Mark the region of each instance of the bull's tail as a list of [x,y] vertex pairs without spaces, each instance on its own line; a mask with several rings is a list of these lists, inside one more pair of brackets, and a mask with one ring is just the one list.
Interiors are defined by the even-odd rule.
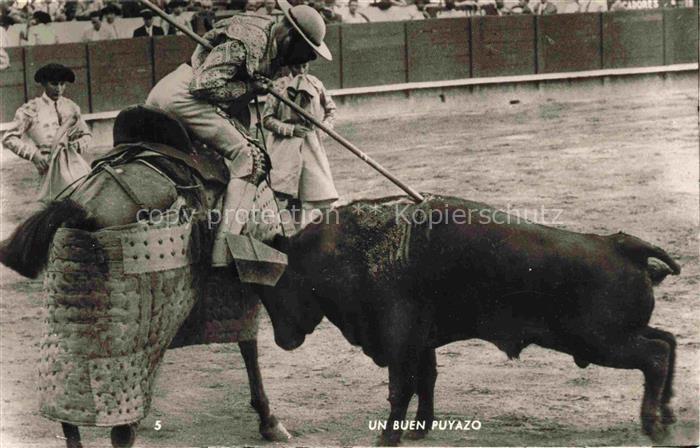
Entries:
[[[671,258],[669,254],[660,248],[633,236],[621,232],[614,235],[616,247],[630,258],[646,267],[653,284],[657,285],[663,281],[667,275],[678,275],[681,271],[681,266]],[[659,259],[662,263],[650,259],[650,258]]]
[[42,210],[34,214],[21,224],[17,228],[10,237],[0,243],[0,263],[14,270],[23,276],[35,279],[45,267],[48,261],[48,255],[49,247],[58,228],[63,225],[86,230],[94,230],[94,220],[89,219],[87,211],[78,203],[69,199],[51,202]]

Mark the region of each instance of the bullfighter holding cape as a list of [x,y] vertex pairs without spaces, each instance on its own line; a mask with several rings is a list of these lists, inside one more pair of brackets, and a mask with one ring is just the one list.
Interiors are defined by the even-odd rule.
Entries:
[[11,127],[2,139],[3,146],[19,156],[32,162],[36,167],[41,179],[40,191],[37,199],[43,202],[48,202],[54,199],[67,187],[90,172],[89,164],[81,157],[91,142],[92,137],[89,128],[82,118],[79,106],[63,95],[66,83],[74,83],[75,75],[72,70],[60,64],[51,63],[40,68],[35,74],[34,79],[44,87],[44,93],[39,97],[31,100],[18,109]]

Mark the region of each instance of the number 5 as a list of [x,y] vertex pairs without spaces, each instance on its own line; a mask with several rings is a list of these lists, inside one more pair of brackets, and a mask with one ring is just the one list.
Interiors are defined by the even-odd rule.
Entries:
[[154,425],[154,429],[155,431],[159,431],[162,427],[161,422],[161,420],[156,420]]

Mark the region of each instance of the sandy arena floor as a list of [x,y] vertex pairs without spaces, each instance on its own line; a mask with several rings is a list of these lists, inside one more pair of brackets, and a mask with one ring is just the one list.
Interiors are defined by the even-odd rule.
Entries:
[[[678,419],[666,443],[685,446],[698,443],[698,400],[700,329],[698,293],[698,138],[697,81],[673,87],[647,89],[641,86],[635,95],[606,93],[562,99],[553,94],[511,105],[506,101],[449,107],[427,114],[410,114],[370,120],[339,120],[338,130],[418,190],[456,195],[489,203],[504,209],[537,212],[536,220],[552,224],[573,230],[605,234],[623,230],[667,249],[683,266],[682,276],[669,278],[656,290],[657,306],[652,324],[673,332],[679,341],[674,406]],[[482,424],[479,431],[436,431],[420,442],[404,442],[405,446],[514,445],[647,445],[651,442],[641,434],[638,416],[644,382],[640,372],[596,367],[578,369],[569,356],[535,347],[526,348],[519,360],[511,361],[493,346],[479,341],[463,341],[438,350],[439,375],[436,390],[436,411],[438,419],[477,419]],[[259,336],[262,369],[273,410],[294,436],[294,446],[371,445],[378,433],[368,430],[368,421],[388,416],[387,374],[344,340],[338,330],[325,321],[300,349],[287,353],[274,345],[270,323],[266,317]],[[140,425],[137,447],[159,447],[263,445],[257,431],[257,418],[250,406],[245,370],[236,344],[192,347],[168,352],[160,372],[152,412]],[[41,282],[24,279],[4,268],[0,268],[1,394],[0,446],[5,447],[62,447],[60,425],[38,417],[35,382],[41,324],[39,317],[42,304]],[[31,201],[35,173],[31,164],[3,156],[2,175],[2,237],[6,235],[38,206]],[[397,193],[389,183],[327,139],[327,148],[339,190],[344,197],[375,197]],[[82,429],[85,447],[109,446],[107,429]],[[157,419],[163,428],[153,430]]]

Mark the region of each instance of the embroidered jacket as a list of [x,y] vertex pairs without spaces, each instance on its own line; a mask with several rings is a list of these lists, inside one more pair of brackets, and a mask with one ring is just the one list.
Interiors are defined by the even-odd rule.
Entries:
[[196,48],[191,60],[194,76],[190,86],[190,93],[197,98],[213,103],[228,103],[238,100],[245,100],[253,97],[252,77],[256,72],[271,78],[278,67],[274,66],[273,61],[277,54],[276,44],[271,37],[271,29],[275,22],[270,18],[251,15],[235,15],[215,24],[214,28],[205,34],[204,38],[214,46],[211,51],[200,45]]
[[92,136],[89,128],[81,116],[79,106],[68,98],[60,97],[55,103],[47,95],[43,94],[42,96],[32,99],[17,110],[11,127],[3,136],[2,145],[21,157],[31,161],[38,150],[44,153],[49,151],[56,133],[64,122],[77,115],[78,121],[68,132],[63,141],[80,153],[84,152],[89,146]]

